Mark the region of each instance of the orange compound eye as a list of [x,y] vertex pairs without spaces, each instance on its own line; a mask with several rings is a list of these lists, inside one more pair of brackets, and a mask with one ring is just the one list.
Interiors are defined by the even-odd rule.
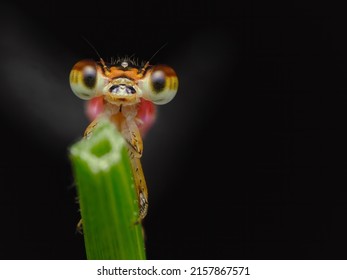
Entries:
[[157,65],[148,70],[142,82],[139,86],[143,92],[143,98],[151,101],[156,104],[165,104],[171,101],[175,96],[177,92],[178,88],[178,80],[177,76],[175,72],[171,67],[164,65]]
[[75,95],[82,99],[87,100],[102,94],[102,91],[107,82],[103,76],[99,67],[93,60],[83,60],[76,63],[73,67],[70,73],[70,86]]

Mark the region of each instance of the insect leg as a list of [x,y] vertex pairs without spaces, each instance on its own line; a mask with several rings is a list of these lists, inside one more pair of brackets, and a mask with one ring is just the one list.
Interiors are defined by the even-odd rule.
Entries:
[[84,133],[84,138],[88,139],[89,138],[90,138],[94,129],[97,125],[99,120],[98,119],[97,117],[96,119],[95,119],[89,124]]
[[148,192],[146,183],[141,163],[140,158],[142,155],[143,148],[143,144],[141,136],[138,128],[134,120],[124,120],[122,124],[122,133],[126,140],[128,144],[128,148],[129,156],[131,163],[132,171],[134,179],[137,192],[138,202],[139,200],[140,217],[141,221],[146,216],[148,209]]
[[140,159],[134,156],[133,155],[131,150],[129,150],[131,163],[132,166],[132,170],[135,182],[137,193],[139,203],[140,219],[144,219],[147,214],[148,208],[148,192],[146,183]]
[[[91,136],[93,131],[97,125],[98,123],[98,118],[95,119],[89,124],[84,133],[84,137],[85,139],[89,139]],[[82,234],[83,232],[83,222],[81,218],[76,227],[76,231]]]

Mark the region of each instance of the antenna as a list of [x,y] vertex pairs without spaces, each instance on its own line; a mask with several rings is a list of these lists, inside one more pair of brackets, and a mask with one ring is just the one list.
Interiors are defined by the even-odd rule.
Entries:
[[104,61],[101,57],[99,53],[93,45],[82,35],[81,36],[87,43],[95,52],[99,58],[102,65],[105,71],[106,69],[107,71],[107,67]]
[[149,66],[150,61],[168,44],[167,42],[161,46],[152,56],[146,63],[143,68],[142,68],[140,73],[143,73],[145,69]]
[[152,56],[148,61],[148,63],[163,49],[168,43],[167,42],[161,46]]

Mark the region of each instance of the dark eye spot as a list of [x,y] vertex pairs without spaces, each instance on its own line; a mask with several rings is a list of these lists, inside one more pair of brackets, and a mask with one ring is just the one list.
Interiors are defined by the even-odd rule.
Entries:
[[161,92],[165,87],[166,83],[166,79],[165,74],[164,72],[159,70],[152,73],[151,78],[151,83],[154,91],[157,93]]
[[96,69],[94,67],[90,66],[86,66],[83,70],[83,81],[86,87],[93,89],[95,87],[96,81]]

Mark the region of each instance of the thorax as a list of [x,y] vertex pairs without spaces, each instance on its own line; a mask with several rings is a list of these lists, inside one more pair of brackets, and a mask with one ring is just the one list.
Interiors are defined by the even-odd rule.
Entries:
[[127,122],[135,122],[135,120],[137,113],[138,109],[138,105],[137,104],[129,105],[119,105],[108,103],[106,103],[104,111],[104,115],[107,117],[117,126],[118,130],[121,130],[122,123],[126,121]]

